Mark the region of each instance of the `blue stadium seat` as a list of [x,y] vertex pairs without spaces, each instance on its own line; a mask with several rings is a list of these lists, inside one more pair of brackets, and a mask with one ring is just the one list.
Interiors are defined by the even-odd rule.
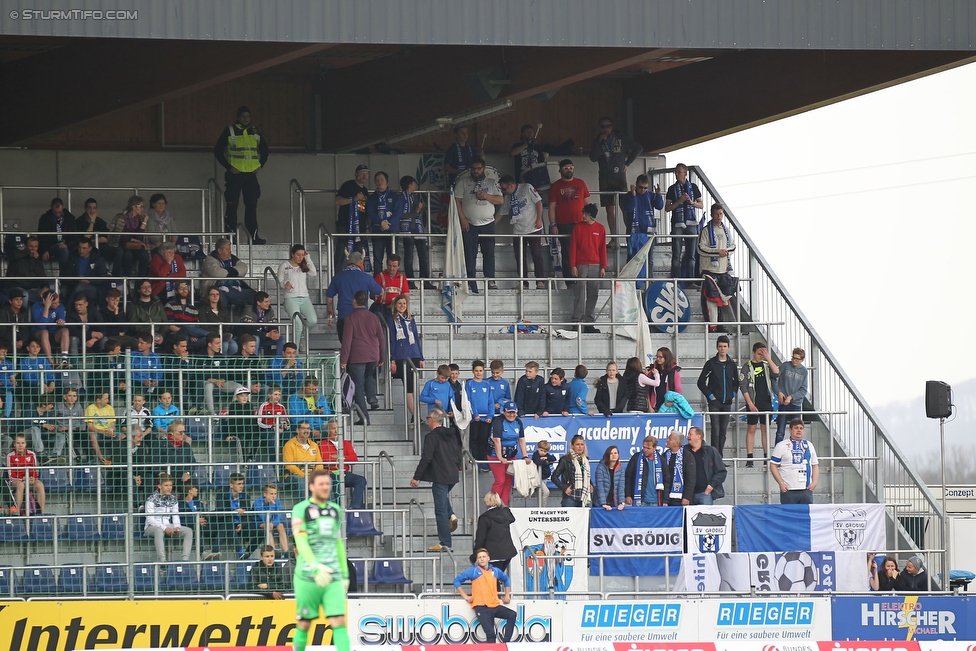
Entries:
[[242,562],[234,563],[234,571],[231,580],[231,588],[234,590],[245,590],[248,588],[250,579],[250,572],[255,564],[250,562],[246,563]]
[[208,562],[201,565],[200,570],[200,585],[203,590],[221,592],[225,591],[226,564],[222,563],[212,563]]
[[238,471],[236,466],[232,465],[218,465],[213,468],[212,485],[216,491],[217,490],[229,487],[229,479],[231,474]]
[[354,535],[371,536],[383,535],[383,532],[376,529],[373,522],[372,513],[367,511],[347,511],[346,532],[348,536]]
[[55,519],[50,516],[42,516],[40,517],[34,517],[30,518],[29,527],[30,531],[29,536],[32,541],[37,542],[48,542],[54,540],[56,533]]
[[6,565],[0,565],[0,595],[7,597],[12,596],[13,578],[13,567]]
[[349,560],[356,572],[356,585],[363,585],[366,575],[366,563],[364,558],[349,558]]
[[373,564],[373,574],[372,578],[373,582],[380,584],[412,584],[411,580],[405,577],[402,563],[399,559],[391,558],[377,558]]
[[189,417],[183,419],[186,427],[186,434],[191,437],[191,439],[196,440],[201,437],[205,437],[207,433],[207,426],[206,419],[198,417]]
[[78,564],[67,564],[59,570],[58,577],[58,593],[64,595],[79,595],[84,593],[85,570],[82,565]]
[[211,486],[208,469],[206,466],[198,466],[193,467],[191,471],[191,480],[199,489],[203,490],[208,488]]
[[0,542],[24,542],[28,540],[26,525],[26,521],[22,518],[5,518],[0,520]]
[[106,540],[119,541],[125,539],[125,516],[119,515],[108,515],[101,518],[101,539]]
[[57,586],[53,569],[49,566],[42,564],[29,564],[23,568],[20,592],[25,595],[52,595],[57,593]]
[[102,483],[104,489],[104,475],[100,472],[98,467],[83,467],[74,469],[73,491],[96,491],[98,483]]
[[138,564],[134,566],[133,587],[135,592],[144,594],[149,593],[153,593],[155,589],[156,566],[149,564]]
[[48,494],[62,494],[71,492],[72,488],[70,480],[70,474],[67,468],[52,466],[46,466],[39,469],[41,479]]
[[196,591],[199,586],[196,566],[186,563],[174,563],[165,566],[166,576],[165,590],[171,592],[189,592]]
[[67,521],[64,530],[62,539],[72,541],[96,541],[100,539],[96,519],[88,514],[76,514],[66,518]]
[[90,591],[98,593],[123,593],[128,591],[128,584],[125,566],[120,564],[106,563],[96,565],[90,587]]
[[245,487],[247,486],[250,492],[256,495],[260,494],[265,484],[272,483],[278,483],[275,467],[263,464],[251,464],[247,467]]

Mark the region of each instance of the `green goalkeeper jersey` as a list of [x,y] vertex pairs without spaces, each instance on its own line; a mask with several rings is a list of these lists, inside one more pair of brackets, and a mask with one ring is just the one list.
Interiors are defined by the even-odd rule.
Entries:
[[345,552],[342,537],[342,509],[334,503],[321,505],[305,499],[292,509],[292,530],[296,540],[302,533],[307,536],[308,545],[316,562],[311,564],[302,554],[298,554],[296,559],[295,580],[315,581],[316,564],[326,565],[337,577],[345,577],[347,573]]

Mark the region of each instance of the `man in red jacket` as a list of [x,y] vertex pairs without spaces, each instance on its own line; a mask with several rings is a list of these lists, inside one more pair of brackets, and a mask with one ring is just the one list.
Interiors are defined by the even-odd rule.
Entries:
[[[606,232],[604,226],[594,221],[598,210],[596,204],[586,204],[583,209],[583,221],[574,228],[570,239],[569,254],[570,275],[575,278],[604,278],[607,263]],[[600,330],[591,325],[595,320],[595,308],[599,287],[599,280],[578,281],[574,287],[574,302],[572,316],[572,322],[587,322],[582,331],[586,333],[599,333]]]
[[[339,440],[337,421],[331,420],[329,424],[328,437],[324,437],[318,444],[325,468],[333,473],[333,494],[338,500],[341,493],[338,488],[338,451],[337,444]],[[344,467],[344,486],[352,489],[352,497],[349,507],[353,510],[363,509],[367,481],[365,477],[351,472],[350,466],[345,462]],[[350,439],[342,439],[344,462],[358,461],[358,456]]]
[[36,512],[29,514],[29,505],[24,504],[28,515],[42,515],[45,507],[45,487],[39,477],[38,464],[35,453],[27,449],[26,434],[21,432],[14,435],[14,447],[6,456],[9,482],[15,493],[14,503],[9,510],[9,515],[19,515],[21,505],[24,499],[26,483],[30,485],[30,490],[34,495],[36,506]]
[[[176,245],[171,242],[163,242],[159,247],[158,251],[153,257],[150,263],[149,272],[150,277],[187,278],[187,271],[183,260],[176,249]],[[176,295],[176,281],[152,281],[152,295],[158,298],[164,303]]]
[[345,324],[340,353],[340,363],[343,370],[347,370],[355,385],[355,401],[369,424],[369,415],[366,404],[368,399],[370,410],[378,409],[379,405],[376,395],[376,372],[385,357],[386,339],[382,324],[377,316],[366,309],[369,293],[365,290],[359,290],[353,295],[353,310],[345,318]]

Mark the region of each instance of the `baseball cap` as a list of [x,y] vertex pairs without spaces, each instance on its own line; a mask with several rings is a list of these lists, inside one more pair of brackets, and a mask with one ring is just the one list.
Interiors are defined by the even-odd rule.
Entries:
[[358,173],[362,171],[369,171],[369,166],[366,164],[360,164],[356,167],[355,172]]
[[510,400],[505,402],[502,406],[503,412],[517,412],[518,408],[517,404],[513,401]]
[[574,165],[572,160],[567,158],[568,159],[562,159],[559,163],[559,167],[562,167],[568,165]]
[[251,392],[249,388],[243,386],[236,388],[234,396],[235,395],[246,394],[250,394]]

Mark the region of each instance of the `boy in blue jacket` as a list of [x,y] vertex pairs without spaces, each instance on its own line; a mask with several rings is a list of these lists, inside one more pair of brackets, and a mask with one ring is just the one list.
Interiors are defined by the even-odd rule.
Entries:
[[539,363],[530,360],[525,366],[525,374],[517,382],[514,400],[519,408],[519,416],[523,417],[527,414],[532,414],[537,419],[542,412],[543,400],[542,400],[545,384],[544,378],[539,375]]
[[569,414],[569,389],[568,385],[564,383],[565,373],[562,368],[557,367],[550,372],[550,382],[545,385],[542,403],[542,416],[549,416],[550,414],[568,416]]
[[588,371],[585,365],[580,364],[575,368],[574,379],[568,384],[569,390],[569,413],[577,415],[593,415],[592,411],[588,410],[587,405],[588,386],[585,381]]
[[508,380],[502,377],[504,372],[504,364],[501,360],[495,359],[490,364],[491,377],[486,380],[491,387],[493,392],[494,408],[493,416],[499,416],[502,414],[502,405],[512,400],[511,388]]
[[[491,433],[491,423],[495,413],[495,403],[491,384],[484,380],[484,361],[475,359],[472,363],[472,378],[465,383],[464,389],[470,403],[472,418],[469,428],[469,449],[473,457],[481,462],[487,458],[487,448]],[[480,471],[485,472],[490,471],[486,464],[480,464]]]
[[424,403],[428,405],[429,410],[437,407],[443,409],[448,415],[453,417],[453,413],[451,410],[451,401],[455,398],[453,389],[449,381],[450,370],[448,366],[443,364],[438,366],[436,377],[426,382],[419,398],[420,402]]

